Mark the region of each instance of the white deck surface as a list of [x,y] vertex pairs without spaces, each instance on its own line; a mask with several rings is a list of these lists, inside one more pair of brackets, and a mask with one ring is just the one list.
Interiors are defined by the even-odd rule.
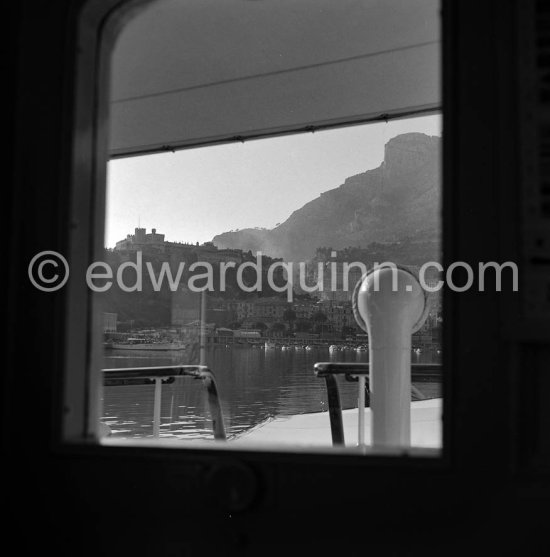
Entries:
[[[332,443],[329,417],[328,412],[320,412],[275,418],[260,425],[233,440],[229,444],[282,445],[321,447],[330,447]],[[411,446],[422,448],[442,448],[441,398],[411,402]],[[352,447],[357,445],[358,438],[358,409],[343,410],[343,421],[346,445]],[[371,413],[369,407],[365,411],[365,443],[370,446],[370,429]]]

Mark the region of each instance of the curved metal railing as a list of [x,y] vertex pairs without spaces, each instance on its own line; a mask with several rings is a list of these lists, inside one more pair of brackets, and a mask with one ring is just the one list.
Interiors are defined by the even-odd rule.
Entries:
[[155,384],[153,427],[153,436],[158,438],[160,434],[160,414],[162,391],[162,385],[174,382],[177,377],[188,377],[201,380],[207,392],[209,409],[211,415],[214,438],[218,440],[226,440],[225,426],[214,373],[205,365],[175,365],[171,366],[160,366],[128,368],[103,369],[104,386],[118,386],[142,384]]
[[[359,379],[359,413],[359,419],[361,420],[361,408],[364,408],[364,401],[368,400],[370,364],[365,362],[354,363],[318,362],[314,366],[314,373],[319,378],[324,378],[326,382],[330,424],[333,445],[345,445],[342,411],[338,385],[336,376],[343,376],[348,380]],[[412,363],[411,368],[412,378],[420,378],[439,377],[442,369],[442,364],[434,364]],[[418,389],[412,385],[411,391],[420,398],[424,398]],[[359,432],[359,438],[363,438],[363,431]],[[361,391],[366,390],[366,394]],[[361,430],[361,422],[359,429]]]

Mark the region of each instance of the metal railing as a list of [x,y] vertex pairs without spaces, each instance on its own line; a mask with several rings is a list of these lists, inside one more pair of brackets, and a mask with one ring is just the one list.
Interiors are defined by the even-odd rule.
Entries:
[[[172,366],[103,369],[104,386],[147,385],[154,385],[153,434],[155,438],[160,437],[162,385],[173,383],[177,377],[187,377],[201,380],[207,392],[209,409],[211,415],[214,438],[218,440],[226,440],[225,426],[214,373],[207,366],[195,365],[176,365]],[[326,383],[332,441],[333,445],[345,445],[342,411],[338,384],[336,376],[344,376],[347,381],[358,381],[359,393],[358,397],[359,419],[358,437],[360,445],[364,437],[364,405],[369,402],[369,363],[343,363],[319,362],[314,365],[314,373],[319,378],[324,378]],[[412,363],[411,368],[412,378],[427,378],[440,376],[442,364],[420,364]],[[412,392],[419,398],[424,398],[421,392],[415,387],[411,386]]]
[[[324,378],[326,383],[332,441],[334,446],[345,445],[342,411],[338,384],[336,376],[344,376],[347,381],[358,381],[358,413],[358,445],[364,444],[364,409],[369,397],[369,363],[342,363],[320,362],[314,365],[314,374],[319,378]],[[441,364],[428,364],[412,363],[411,368],[412,377],[423,378],[439,376],[442,368]],[[415,386],[411,386],[411,391],[422,400],[424,398],[422,394]]]
[[153,415],[153,436],[157,439],[160,435],[162,388],[163,384],[173,383],[177,377],[188,377],[201,380],[207,392],[209,409],[212,421],[213,433],[216,440],[226,440],[225,426],[214,373],[207,366],[199,365],[175,365],[173,366],[164,366],[129,368],[103,369],[104,385],[109,386],[140,385],[155,385]]

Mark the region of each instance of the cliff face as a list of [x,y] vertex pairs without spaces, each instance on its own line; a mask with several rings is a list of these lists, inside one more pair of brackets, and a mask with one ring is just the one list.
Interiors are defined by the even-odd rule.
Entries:
[[439,239],[440,223],[440,138],[418,133],[408,133],[393,138],[386,144],[384,160],[379,167],[348,178],[339,187],[325,192],[293,213],[284,223],[272,230],[247,229],[218,235],[212,240],[219,248],[236,248],[262,252],[274,257],[281,257],[288,261],[310,260],[319,246],[330,246],[336,250],[349,246],[363,247],[372,242],[396,242],[407,238],[413,241],[417,237]]

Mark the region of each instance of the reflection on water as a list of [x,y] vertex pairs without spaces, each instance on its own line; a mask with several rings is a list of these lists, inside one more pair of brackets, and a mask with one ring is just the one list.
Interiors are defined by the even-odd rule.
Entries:
[[[273,417],[328,410],[325,382],[313,375],[313,364],[320,361],[368,361],[368,352],[341,351],[331,354],[327,348],[321,347],[311,351],[237,347],[210,347],[206,360],[216,376],[228,438],[241,433]],[[161,437],[189,439],[198,438],[212,438],[212,430],[205,393],[201,382],[190,378],[177,378],[174,383],[163,385],[161,416]],[[128,437],[135,438],[152,436],[153,400],[154,387],[149,385],[137,386],[111,386],[104,389],[103,421],[111,427],[114,437]],[[187,363],[182,352],[160,352],[110,350],[105,353],[104,368],[117,368],[180,364]],[[339,382],[343,409],[357,407],[357,385],[343,380]],[[426,398],[440,397],[440,381],[413,381]],[[412,355],[412,362],[427,363],[440,361],[440,356],[433,351]]]

